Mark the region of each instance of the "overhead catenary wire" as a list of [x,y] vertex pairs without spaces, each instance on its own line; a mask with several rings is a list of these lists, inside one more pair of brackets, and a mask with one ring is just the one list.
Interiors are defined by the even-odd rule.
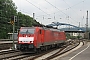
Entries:
[[[57,9],[67,16],[70,16],[68,15],[58,8],[46,0],[45,1],[47,2],[55,8]],[[49,15],[51,15],[47,13],[38,7],[29,1],[27,0],[25,0],[40,10],[45,13]],[[76,5],[80,3],[80,2],[70,7],[70,5],[68,9],[71,8]],[[42,14],[42,16],[43,16],[43,15]]]
[[[81,1],[71,6],[70,6],[67,4],[69,7],[65,9],[62,11],[62,10],[58,9],[59,11],[52,13],[50,14],[54,14],[59,12],[60,10],[63,14],[64,12],[63,11],[68,9],[72,8],[85,1],[86,0],[82,0],[84,1]],[[47,2],[55,8],[57,9],[57,7],[52,4],[49,2],[45,0]],[[66,13],[64,14],[68,16]],[[66,3],[67,2],[65,2],[65,3]],[[40,16],[41,16],[41,15],[40,14]],[[42,14],[42,16],[43,16],[43,15]],[[65,0],[64,0],[64,1],[65,1]]]
[[[74,5],[67,7],[69,8],[63,9],[65,10],[69,9],[78,5],[84,2],[86,0],[82,0],[84,1],[81,1]],[[65,3],[66,3],[67,2],[65,2]],[[65,1],[65,0],[64,0],[64,1]]]
[[35,5],[29,1],[27,0],[26,1],[38,9],[48,15],[51,15],[47,13],[40,8]]
[[[69,6],[69,8],[68,9],[72,9],[75,12],[72,8],[72,7],[69,6],[69,4],[65,0],[63,0],[66,3],[67,6]],[[79,14],[76,13],[77,15]],[[78,22],[76,21],[78,23]],[[66,10],[67,10],[67,9]]]
[[[69,8],[65,9],[66,11],[67,9],[72,9],[75,12],[74,9],[72,9],[74,7],[82,3],[84,3],[85,0],[83,0],[72,6],[70,6],[65,0],[63,0],[67,4],[67,6],[69,6]],[[82,21],[84,19],[84,16],[82,17]],[[83,10],[84,10],[84,4],[83,4]],[[79,15],[76,13],[76,15]],[[79,22],[81,22],[79,21]],[[81,11],[81,10],[80,11]],[[78,23],[78,22],[77,22]],[[82,23],[83,24],[83,23]],[[83,26],[83,25],[82,26]]]
[[58,8],[46,0],[45,1],[55,8],[62,12],[64,14],[68,16],[67,14],[66,14]]
[[[54,5],[49,2],[47,1],[49,0],[44,0],[47,2],[55,8],[59,10],[58,13],[59,11],[63,13],[64,15],[69,16],[69,18],[73,20],[74,21],[76,20],[74,19],[70,16],[64,12]],[[25,0],[32,5],[37,8],[41,11],[50,16],[50,14],[49,14],[34,4],[30,1],[29,0]],[[82,2],[80,2],[70,7],[69,5],[69,8],[75,7],[73,6],[76,6]],[[85,0],[81,1],[83,2]],[[54,11],[54,13],[55,13],[55,12]],[[43,14],[42,15],[43,17]],[[45,15],[44,14],[44,16],[45,16]],[[40,15],[40,17],[41,17],[41,16]]]
[[[65,15],[70,17],[69,18],[73,19],[71,20],[76,20],[72,18],[61,10],[49,2],[50,1],[45,0],[46,2],[52,6],[57,9]],[[68,9],[73,7],[83,2],[84,1],[86,0],[84,0],[70,7],[69,5],[69,8],[66,9]],[[77,21],[77,23],[78,23],[78,22]]]
[[46,0],[45,1],[55,8],[57,9],[65,15],[70,17],[68,18],[70,18],[73,20],[75,19],[72,19],[71,17],[58,8]]

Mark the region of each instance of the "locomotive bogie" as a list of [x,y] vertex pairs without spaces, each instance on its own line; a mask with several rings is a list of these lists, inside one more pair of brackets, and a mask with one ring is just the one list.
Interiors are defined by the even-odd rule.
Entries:
[[18,44],[17,47],[17,49],[23,51],[27,51],[27,52],[31,51],[36,52],[34,50],[36,49],[34,45],[32,44]]

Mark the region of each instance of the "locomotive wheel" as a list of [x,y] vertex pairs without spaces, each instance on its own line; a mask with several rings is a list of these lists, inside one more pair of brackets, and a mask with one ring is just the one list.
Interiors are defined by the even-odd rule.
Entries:
[[47,45],[46,47],[45,45],[45,51],[49,50],[48,49]]
[[34,52],[37,52],[37,50],[38,49],[34,48]]
[[37,50],[37,53],[41,53],[41,49],[39,47]]

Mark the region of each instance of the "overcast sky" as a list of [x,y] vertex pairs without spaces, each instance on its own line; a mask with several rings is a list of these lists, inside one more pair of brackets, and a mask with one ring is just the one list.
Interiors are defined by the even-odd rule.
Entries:
[[[89,13],[88,14],[90,13],[90,0],[13,0],[13,1],[17,7],[17,9],[18,11],[28,15],[32,17],[33,15],[31,14],[35,13],[35,19],[39,22],[46,25],[51,23],[52,22],[57,22],[66,23],[74,25],[79,26],[79,22],[80,22],[80,26],[85,26],[86,22],[87,13],[87,9]],[[90,28],[90,21],[88,23]],[[88,18],[89,21],[90,19],[90,18]],[[90,15],[88,16],[90,17]]]

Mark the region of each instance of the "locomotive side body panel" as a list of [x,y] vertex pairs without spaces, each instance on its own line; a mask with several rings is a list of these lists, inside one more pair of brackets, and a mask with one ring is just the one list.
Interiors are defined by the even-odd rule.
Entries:
[[45,33],[44,39],[45,37],[44,44],[47,45],[60,43],[63,43],[66,39],[65,33],[63,32],[50,31],[46,30]]
[[40,28],[39,27],[37,34],[38,32],[37,37],[37,48],[40,48],[40,46],[43,46],[44,42],[44,36],[45,30]]

